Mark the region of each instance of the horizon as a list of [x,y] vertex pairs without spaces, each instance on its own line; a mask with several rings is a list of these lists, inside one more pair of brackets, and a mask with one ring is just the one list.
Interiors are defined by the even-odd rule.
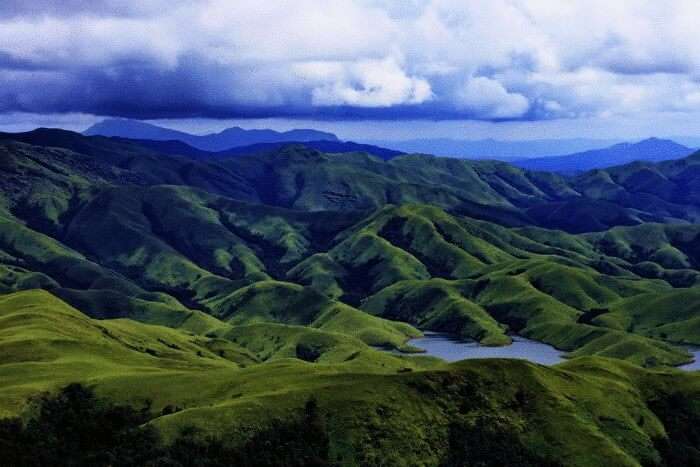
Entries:
[[[0,132],[13,133],[27,132],[42,128],[57,129],[83,133],[96,124],[111,120],[135,121],[199,136],[214,134],[233,128],[240,128],[244,130],[271,130],[282,132],[297,130],[314,130],[332,133],[341,140],[363,143],[395,143],[419,141],[440,140],[459,142],[481,142],[492,141],[498,143],[518,143],[555,141],[582,141],[612,145],[622,143],[636,143],[651,139],[668,140],[691,147],[695,144],[700,145],[700,137],[693,134],[677,134],[663,135],[656,133],[640,134],[627,137],[621,136],[610,136],[606,137],[593,135],[589,137],[574,134],[555,137],[549,134],[541,135],[523,135],[517,138],[512,135],[501,136],[481,133],[474,133],[469,135],[435,133],[424,137],[404,135],[403,137],[366,138],[355,131],[346,131],[335,122],[303,120],[248,119],[244,120],[232,120],[228,119],[211,121],[203,119],[196,120],[164,119],[141,120],[122,117],[105,117],[91,116],[91,118],[68,123],[62,120],[54,121],[41,119],[35,122],[30,120],[7,124],[0,123]],[[694,141],[690,145],[682,141]]]

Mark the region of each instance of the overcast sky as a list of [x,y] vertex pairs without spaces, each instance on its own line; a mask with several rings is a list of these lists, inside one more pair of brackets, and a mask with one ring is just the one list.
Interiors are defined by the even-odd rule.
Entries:
[[400,0],[394,1],[372,0],[186,0],[1,0],[0,5],[0,128],[11,131],[41,125],[81,129],[104,115],[148,119],[201,132],[235,123],[251,127],[313,126],[335,130],[344,137],[375,133],[393,138],[422,136],[509,137],[539,138],[581,136],[616,137],[700,135],[700,41],[697,34],[700,3],[696,0]]

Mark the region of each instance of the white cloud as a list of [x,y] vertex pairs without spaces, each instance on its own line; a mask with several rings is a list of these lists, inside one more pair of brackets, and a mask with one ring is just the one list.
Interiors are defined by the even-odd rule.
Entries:
[[495,119],[516,118],[521,116],[527,112],[529,105],[529,101],[523,95],[516,93],[512,93],[505,89],[502,84],[497,81],[483,77],[470,78],[457,95],[457,105],[471,112],[476,118],[489,119]]
[[381,60],[365,60],[357,62],[313,62],[298,64],[295,69],[298,76],[312,83],[312,104],[319,106],[337,106],[344,105],[362,107],[387,107],[395,105],[418,104],[428,101],[432,96],[430,85],[425,79],[409,76],[405,72],[392,58]]

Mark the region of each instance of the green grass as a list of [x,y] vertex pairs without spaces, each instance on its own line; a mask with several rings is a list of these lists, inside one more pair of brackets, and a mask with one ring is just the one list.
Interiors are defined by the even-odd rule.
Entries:
[[228,372],[264,361],[286,360],[299,357],[295,352],[298,345],[320,348],[319,364],[339,363],[338,371],[345,367],[362,371],[394,372],[402,367],[417,368],[431,359],[404,358],[375,350],[357,338],[342,334],[298,326],[268,324],[234,327],[222,325],[206,337],[185,331],[123,319],[97,320],[88,317],[46,291],[32,290],[0,296],[0,371],[3,393],[7,396],[0,405],[0,414],[16,410],[34,393],[74,381],[94,381],[113,378],[177,378],[179,374],[212,370]]
[[[649,295],[644,286],[644,282],[608,277],[548,262],[538,261],[517,261],[490,271],[478,280],[450,281],[446,280],[412,281],[400,282],[370,297],[362,307],[369,312],[394,319],[404,320],[434,331],[451,331],[487,344],[508,344],[506,331],[518,333],[530,338],[548,343],[575,356],[596,355],[624,359],[644,366],[677,365],[691,361],[691,357],[686,351],[663,342],[660,335],[651,335],[636,329],[609,326],[597,319],[587,321],[583,310],[605,310],[608,305],[612,306]],[[675,290],[666,292],[671,298],[683,292]],[[646,288],[652,288],[660,285],[650,281]],[[669,288],[661,285],[659,295]],[[690,326],[688,333],[693,335],[694,331]]]
[[505,326],[496,321],[487,311],[459,293],[458,285],[441,279],[434,279],[429,281],[403,281],[386,288],[374,295],[363,305],[363,309],[373,314],[396,320],[410,322],[423,329],[457,334],[463,338],[470,338],[478,341],[483,345],[507,345],[512,341],[505,333]]
[[644,294],[627,299],[612,307],[609,312],[595,318],[594,323],[604,326],[636,333],[651,337],[681,344],[700,345],[700,340],[698,336],[700,332],[700,288],[696,288]]
[[[510,442],[569,466],[654,465],[661,461],[660,441],[669,433],[689,431],[700,415],[700,378],[667,367],[687,362],[691,355],[674,344],[700,344],[700,257],[698,225],[673,224],[700,220],[695,182],[698,156],[657,165],[634,164],[569,179],[524,171],[502,163],[406,155],[387,162],[362,154],[324,154],[297,145],[249,157],[201,161],[161,155],[132,143],[41,129],[0,143],[0,369],[0,415],[23,414],[30,397],[75,381],[95,386],[100,394],[135,404],[153,398],[154,424],[168,438],[190,423],[234,443],[299,408],[313,394],[329,422],[332,455],[343,465],[441,465],[449,451],[450,429],[467,433],[483,425],[504,430]],[[421,334],[416,327],[454,333],[487,345],[507,345],[513,332],[566,350],[571,360],[552,368],[509,360],[467,361],[449,365],[435,358],[381,351],[374,347],[410,351],[405,341]],[[167,405],[183,408],[174,414],[159,416]]]
[[74,381],[114,376],[168,374],[199,368],[226,368],[235,369],[237,365],[209,351],[206,346],[206,339],[164,327],[144,325],[130,320],[95,321],[89,318],[45,291],[24,291],[0,297],[0,358],[4,397],[0,410],[4,414],[14,411],[36,392]]
[[278,323],[302,325],[329,331],[351,335],[370,345],[398,348],[402,347],[407,339],[420,335],[419,331],[406,324],[389,321],[370,315],[345,304],[334,301],[312,289],[290,283],[271,281],[263,281],[237,290],[229,295],[212,299],[206,303],[216,316],[228,323],[235,325],[261,323]]
[[[377,351],[351,336],[301,326],[263,323],[231,328],[220,336],[205,338],[164,327],[141,324],[130,320],[92,320],[44,291],[24,291],[0,298],[0,414],[9,415],[21,412],[28,397],[76,380],[95,386],[99,394],[125,402],[138,403],[152,398],[154,414],[167,405],[183,408],[174,414],[159,416],[151,422],[167,437],[175,436],[181,427],[192,424],[211,434],[227,433],[228,442],[240,442],[278,417],[284,417],[300,407],[313,394],[329,424],[332,455],[350,466],[382,461],[390,465],[416,464],[436,465],[446,455],[449,424],[486,417],[512,429],[527,449],[576,466],[595,466],[602,462],[634,466],[659,456],[652,441],[665,435],[664,426],[648,404],[666,394],[681,393],[692,399],[700,394],[698,376],[676,372],[650,372],[617,360],[594,358],[577,359],[551,369],[516,360],[467,361],[447,366],[421,357],[399,357]],[[316,363],[301,361],[300,354]]]
[[[211,375],[212,384],[197,392],[197,381],[184,377],[179,386],[198,396],[186,398],[185,411],[159,418],[152,423],[170,437],[184,424],[193,423],[211,433],[227,432],[231,441],[244,439],[250,431],[263,427],[270,418],[287,416],[313,394],[329,424],[332,457],[342,459],[343,465],[376,464],[382,462],[386,465],[437,465],[447,450],[447,433],[451,422],[483,417],[512,427],[526,446],[538,453],[574,466],[618,465],[633,466],[659,459],[652,441],[664,437],[664,426],[648,406],[650,400],[667,393],[682,392],[692,398],[699,393],[697,380],[679,373],[663,375],[646,372],[606,359],[583,359],[553,370],[524,362],[499,360],[460,362],[444,370],[393,375],[364,374],[337,372],[330,367],[282,362],[248,368],[226,383],[215,374]],[[173,389],[167,389],[159,396],[166,400],[179,400]],[[116,396],[120,391],[118,383],[114,388],[102,387],[104,393]],[[137,400],[149,394],[148,388],[140,388],[134,396]]]

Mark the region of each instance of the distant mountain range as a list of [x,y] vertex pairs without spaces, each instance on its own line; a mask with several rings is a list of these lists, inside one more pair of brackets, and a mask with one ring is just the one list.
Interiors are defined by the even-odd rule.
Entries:
[[511,162],[516,166],[530,170],[546,171],[570,174],[574,174],[596,169],[611,167],[636,161],[657,162],[683,158],[692,153],[693,149],[670,140],[655,138],[651,138],[635,143],[620,143],[609,147],[560,156],[525,159]]
[[322,141],[340,141],[335,134],[309,129],[298,129],[282,132],[266,129],[260,129],[248,130],[237,127],[228,128],[220,132],[203,135],[196,135],[166,128],[134,120],[122,119],[107,119],[92,126],[82,133],[91,137],[96,135],[144,140],[165,141],[180,141],[200,150],[215,152],[227,150],[232,148],[264,143]]
[[471,140],[440,138],[425,138],[400,141],[378,140],[366,140],[362,142],[402,151],[408,153],[423,153],[443,156],[473,159],[487,159],[509,161],[532,157],[556,156],[607,147],[620,141],[618,140],[580,138],[566,139],[518,140],[508,141],[489,139]]
[[[73,171],[82,170],[92,179],[142,185],[185,185],[248,203],[261,203],[283,208],[311,211],[360,211],[376,209],[388,204],[422,203],[505,225],[534,225],[577,233],[604,230],[617,225],[633,225],[647,222],[700,223],[698,176],[700,172],[700,153],[682,159],[662,162],[636,162],[613,168],[590,171],[575,177],[563,177],[555,173],[525,170],[498,161],[474,161],[418,155],[406,155],[383,161],[358,152],[334,155],[297,143],[273,146],[234,157],[176,159],[172,150],[159,151],[132,140],[103,137],[87,137],[73,132],[51,129],[39,129],[26,133],[0,133],[0,141],[13,141],[41,147],[64,148],[70,153],[47,153],[46,157],[65,159]],[[26,202],[22,206],[28,209],[35,202],[43,202],[43,196]],[[11,186],[7,196],[14,196]]]
[[327,153],[363,152],[387,160],[406,153],[400,151],[371,145],[339,140],[335,134],[309,129],[300,129],[283,132],[271,130],[246,130],[238,127],[230,128],[221,132],[201,136],[157,126],[139,121],[123,119],[109,119],[93,125],[82,133],[87,136],[105,136],[135,142],[143,147],[147,147],[161,153],[184,156],[197,159],[218,158],[273,151],[289,143],[302,143],[306,146]]
[[417,153],[473,159],[489,159],[505,161],[524,169],[572,175],[595,169],[611,167],[637,161],[657,162],[682,158],[692,153],[693,149],[668,139],[651,138],[635,143],[624,142],[610,145],[611,141],[581,138],[556,140],[506,141],[492,140],[417,139],[402,141],[372,141],[370,145],[341,140],[335,134],[309,129],[300,129],[283,132],[268,129],[258,130],[248,130],[236,127],[205,135],[196,135],[134,120],[122,119],[107,119],[88,128],[82,134],[90,136],[102,136],[127,139],[159,152],[200,159],[225,157],[274,151],[289,143],[301,143],[310,148],[327,153],[363,152],[387,160],[406,153]]
[[[175,140],[160,141],[156,140],[123,138],[111,137],[125,142],[132,142],[164,154],[177,155],[198,159],[219,159],[234,156],[257,154],[280,150],[283,146],[295,143],[284,141],[252,144],[215,152],[202,150],[181,141]],[[298,142],[306,147],[327,153],[349,153],[353,152],[370,154],[384,160],[388,160],[394,157],[406,154],[400,151],[370,145],[344,141],[319,140]]]

